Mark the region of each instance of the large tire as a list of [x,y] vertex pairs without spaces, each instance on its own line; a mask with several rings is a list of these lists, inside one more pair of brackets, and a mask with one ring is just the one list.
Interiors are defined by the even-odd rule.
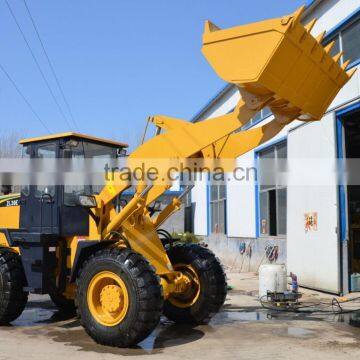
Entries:
[[[133,346],[145,339],[155,328],[159,323],[163,308],[163,297],[159,279],[154,270],[142,256],[128,249],[120,249],[114,248],[99,251],[90,257],[83,265],[77,280],[77,291],[76,300],[77,312],[82,325],[90,336],[98,343],[109,346],[126,347]],[[115,302],[111,302],[114,298],[115,293]],[[116,280],[111,282],[112,278]]]
[[181,245],[172,246],[168,251],[168,255],[172,264],[176,270],[181,271],[187,267],[189,268],[191,272],[196,273],[198,287],[197,294],[193,294],[194,300],[187,305],[187,300],[181,297],[176,297],[172,296],[165,301],[164,308],[164,315],[169,319],[178,323],[195,324],[207,324],[214,315],[218,313],[225,301],[227,293],[227,285],[226,276],[222,267],[219,261],[211,251],[199,245],[193,244]]
[[28,297],[28,293],[23,290],[24,286],[26,286],[26,280],[21,261],[20,256],[16,253],[9,249],[0,249],[0,325],[6,325],[15,320],[21,315],[27,303]]

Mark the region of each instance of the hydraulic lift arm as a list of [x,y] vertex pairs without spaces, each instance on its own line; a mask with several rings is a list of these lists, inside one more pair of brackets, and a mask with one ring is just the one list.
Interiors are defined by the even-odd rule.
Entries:
[[[324,33],[315,38],[310,33],[316,20],[304,26],[301,22],[304,7],[288,16],[222,30],[210,22],[205,23],[202,52],[219,76],[239,89],[240,99],[234,111],[228,114],[204,121],[192,123],[183,120],[160,115],[149,119],[158,129],[156,136],[139,146],[128,158],[129,166],[133,168],[140,163],[145,164],[146,169],[158,168],[160,178],[165,177],[171,165],[194,158],[211,159],[234,159],[274,137],[288,124],[294,120],[313,121],[320,119],[338,92],[353,74],[353,70],[346,72],[347,64],[339,65],[340,54],[330,56],[332,44],[323,47],[321,43]],[[171,274],[173,270],[156,231],[157,227],[181,206],[181,198],[176,198],[155,217],[151,218],[147,207],[169,189],[170,185],[167,181],[150,183],[142,182],[137,184],[134,198],[118,213],[108,211],[113,200],[131,185],[120,180],[121,176],[117,174],[114,179],[108,182],[97,199],[98,205],[97,214],[101,219],[98,229],[101,238],[108,238],[114,232],[120,232],[135,250],[145,255],[155,267],[160,275]],[[269,107],[275,118],[264,125],[245,130],[241,130],[256,113],[265,107]]]

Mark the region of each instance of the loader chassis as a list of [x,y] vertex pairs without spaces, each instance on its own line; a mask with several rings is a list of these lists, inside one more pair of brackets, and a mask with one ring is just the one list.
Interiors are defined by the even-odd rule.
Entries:
[[[157,325],[161,314],[178,323],[200,324],[209,322],[212,316],[218,312],[225,301],[227,289],[225,274],[219,261],[211,251],[199,245],[172,244],[171,235],[162,240],[163,232],[159,228],[164,221],[181,207],[182,196],[177,197],[156,215],[149,206],[171,187],[169,183],[136,183],[133,198],[118,210],[113,203],[133,184],[122,181],[121,172],[108,179],[99,193],[88,187],[83,194],[69,192],[66,186],[24,187],[20,195],[8,195],[0,201],[0,284],[5,284],[0,291],[0,323],[10,322],[22,313],[29,292],[42,294],[49,293],[56,305],[63,309],[76,310],[82,325],[91,337],[101,344],[124,347],[133,345],[144,339]],[[220,77],[238,87],[241,97],[233,112],[201,122],[194,123],[161,115],[153,116],[148,120],[158,128],[155,136],[138,147],[127,159],[132,169],[140,162],[145,164],[146,169],[158,168],[160,179],[168,170],[168,166],[158,166],[165,156],[172,164],[184,162],[189,159],[234,159],[269,140],[295,119],[315,121],[320,119],[340,89],[353,76],[353,71],[346,72],[347,63],[339,65],[340,53],[333,57],[329,54],[333,45],[322,46],[323,33],[316,38],[311,35],[315,20],[304,26],[301,22],[304,7],[291,15],[224,30],[209,22],[205,24],[202,52]],[[106,154],[113,158],[127,145],[73,133],[67,133],[20,141],[25,146],[25,154],[31,158],[69,158],[89,152],[89,157]],[[243,130],[252,117],[267,105],[275,117],[265,125]],[[8,289],[6,283],[15,285]]]

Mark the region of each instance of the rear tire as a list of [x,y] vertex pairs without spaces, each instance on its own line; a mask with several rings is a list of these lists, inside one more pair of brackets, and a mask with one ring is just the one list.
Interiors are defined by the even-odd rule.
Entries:
[[28,297],[28,293],[23,290],[24,286],[26,286],[26,280],[21,261],[20,256],[16,253],[9,249],[0,249],[0,325],[6,325],[15,320],[21,315],[27,303]]
[[159,279],[150,265],[142,256],[128,249],[122,249],[113,248],[98,251],[85,262],[77,279],[77,293],[76,298],[77,312],[81,323],[85,330],[97,343],[110,346],[125,347],[133,346],[145,339],[155,328],[159,323],[163,307],[163,297]]
[[210,250],[197,244],[183,245],[172,246],[168,251],[169,258],[175,269],[179,266],[184,269],[187,265],[190,272],[195,272],[199,286],[198,292],[194,301],[191,305],[187,306],[184,298],[170,298],[165,301],[164,308],[164,315],[169,319],[177,323],[194,324],[207,324],[214,315],[219,312],[225,301],[227,293],[227,285],[226,276],[220,262]]

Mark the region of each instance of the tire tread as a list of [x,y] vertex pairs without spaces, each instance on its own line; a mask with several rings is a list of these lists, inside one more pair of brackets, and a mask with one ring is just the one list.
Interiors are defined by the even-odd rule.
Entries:
[[[79,273],[77,280],[77,288],[78,292],[76,299],[77,312],[80,319],[81,324],[89,335],[98,343],[104,345],[122,347],[126,347],[133,346],[147,337],[155,328],[158,324],[162,313],[163,303],[163,298],[159,279],[154,270],[142,256],[129,249],[124,249],[113,248],[100,250],[88,258],[84,263]],[[83,274],[93,267],[105,260],[119,264],[131,277],[136,286],[138,295],[137,304],[138,309],[135,321],[131,325],[125,334],[122,334],[115,338],[110,338],[104,335],[101,331],[97,331],[89,326],[88,318],[84,317],[84,313],[81,308],[80,300],[81,292],[84,291],[82,284]]]
[[2,278],[2,288],[0,288],[0,325],[6,325],[15,320],[21,315],[28,301],[28,293],[22,290],[26,283],[26,280],[21,261],[19,255],[10,249],[2,248],[0,251],[0,275]]
[[213,252],[206,248],[196,244],[179,244],[170,248],[168,254],[170,259],[173,264],[184,262],[195,267],[198,274],[205,282],[202,289],[202,293],[198,302],[189,308],[179,308],[170,303],[170,301],[166,301],[164,307],[164,313],[169,319],[179,323],[202,324],[207,324],[214,315],[219,312],[225,301],[227,294],[227,286],[226,275],[220,262]]

